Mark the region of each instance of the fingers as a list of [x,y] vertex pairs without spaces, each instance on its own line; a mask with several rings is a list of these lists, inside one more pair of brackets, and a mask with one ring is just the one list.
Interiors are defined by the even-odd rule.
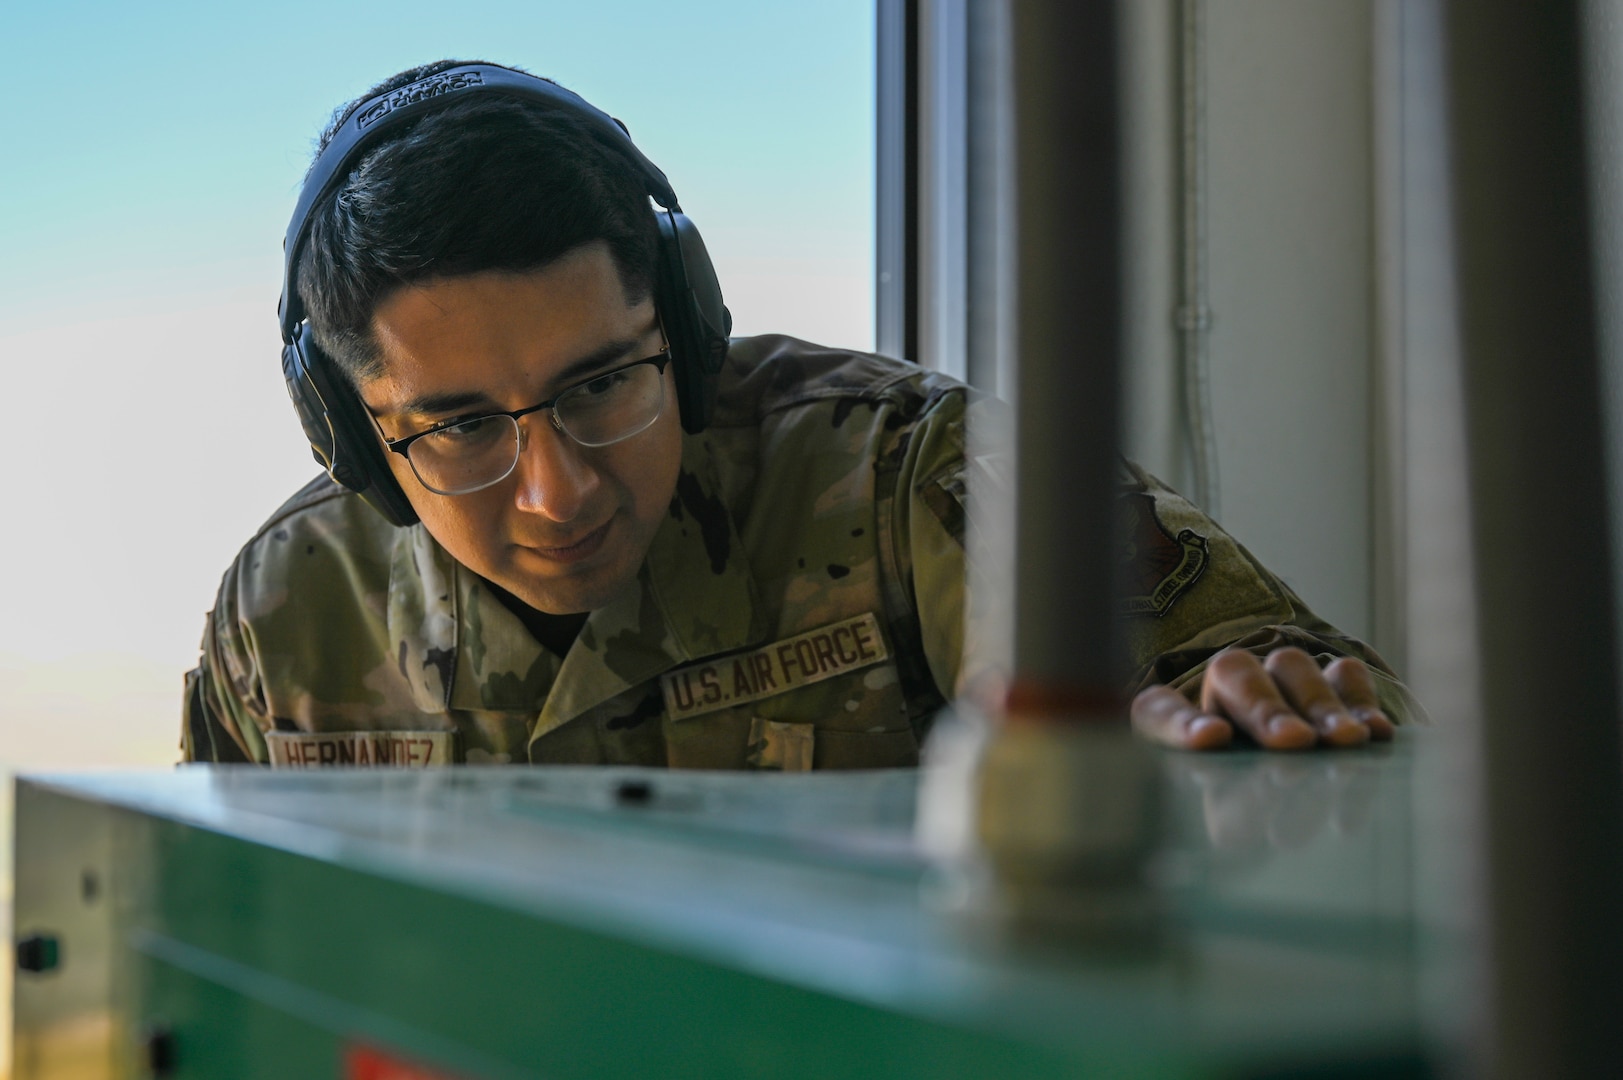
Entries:
[[1364,661],[1344,656],[1321,670],[1316,660],[1300,648],[1286,647],[1273,650],[1265,660],[1243,650],[1219,652],[1207,665],[1198,705],[1166,686],[1149,687],[1132,701],[1132,723],[1141,735],[1162,745],[1189,750],[1219,749],[1231,743],[1236,729],[1267,750],[1301,750],[1321,742],[1332,747],[1354,747],[1392,739],[1395,728],[1380,706],[1374,677]]
[[1202,682],[1200,710],[1210,714],[1226,716],[1262,747],[1278,750],[1298,750],[1314,746],[1319,733],[1288,705],[1275,684],[1275,679],[1256,656],[1242,650],[1220,652],[1211,659]]
[[1380,706],[1373,676],[1365,663],[1357,658],[1343,657],[1332,662],[1324,671],[1324,676],[1354,718],[1365,725],[1373,741],[1390,741],[1394,735],[1396,727]]
[[1273,650],[1264,662],[1265,668],[1293,710],[1311,724],[1321,740],[1332,746],[1358,746],[1369,742],[1371,732],[1364,723],[1356,719],[1314,659],[1300,648],[1286,647]]
[[1229,723],[1204,711],[1178,692],[1166,686],[1151,686],[1138,694],[1131,703],[1131,722],[1139,734],[1161,745],[1186,750],[1210,750],[1225,747],[1233,740],[1233,730]]

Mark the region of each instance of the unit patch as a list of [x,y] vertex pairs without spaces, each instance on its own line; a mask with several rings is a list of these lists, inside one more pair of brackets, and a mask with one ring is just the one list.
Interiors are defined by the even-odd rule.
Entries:
[[747,652],[700,662],[666,673],[659,682],[670,719],[678,721],[793,690],[884,661],[889,654],[874,614],[866,613]]
[[273,731],[265,734],[272,767],[367,766],[429,767],[450,764],[455,733],[451,731],[359,731],[314,733]]
[[1197,581],[1208,565],[1210,558],[1207,539],[1190,529],[1183,529],[1175,537],[1156,516],[1154,498],[1145,492],[1119,495],[1118,505],[1121,558],[1125,568],[1125,594],[1120,602],[1123,615],[1161,616]]

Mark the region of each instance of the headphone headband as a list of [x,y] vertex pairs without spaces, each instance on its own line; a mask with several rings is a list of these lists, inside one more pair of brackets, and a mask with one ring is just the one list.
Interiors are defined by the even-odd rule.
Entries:
[[278,311],[283,341],[283,379],[316,458],[337,482],[357,492],[395,526],[409,525],[419,520],[411,501],[396,480],[361,399],[335,363],[317,345],[296,288],[296,269],[312,212],[390,132],[461,101],[463,92],[494,93],[577,117],[594,137],[642,177],[644,192],[663,208],[653,215],[658,236],[655,305],[665,323],[674,362],[678,406],[684,431],[701,432],[708,422],[715,399],[718,374],[726,356],[731,323],[709,255],[695,226],[682,211],[665,175],[636,148],[623,125],[574,94],[543,79],[507,69],[477,64],[457,66],[365,101],[349,114],[320,153],[307,178],[284,240],[284,281]]
[[629,161],[643,177],[647,193],[665,209],[678,212],[682,209],[664,173],[633,144],[624,125],[577,95],[545,79],[504,68],[482,65],[466,65],[452,68],[372,98],[356,107],[323,149],[304,184],[284,241],[284,288],[277,308],[284,344],[292,344],[305,314],[295,286],[296,264],[302,248],[305,228],[314,205],[342,182],[386,132],[461,101],[458,91],[473,89],[501,94],[526,102],[566,111],[583,119],[596,137]]

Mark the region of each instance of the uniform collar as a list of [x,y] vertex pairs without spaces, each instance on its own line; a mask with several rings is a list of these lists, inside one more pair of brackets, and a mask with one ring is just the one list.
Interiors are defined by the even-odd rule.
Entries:
[[697,658],[748,647],[765,639],[767,629],[757,590],[733,517],[722,495],[708,444],[702,437],[684,436],[683,458],[675,493],[634,585],[608,605],[591,614],[561,668],[552,692],[547,696],[532,738],[546,734],[590,709],[673,668]]
[[387,616],[393,654],[419,708],[437,714],[447,709],[533,711],[540,715],[532,737],[543,735],[607,700],[686,662],[763,643],[769,631],[732,513],[723,498],[707,440],[687,434],[676,491],[634,584],[608,605],[591,613],[570,653],[561,661],[545,650],[475,574],[456,563],[420,524],[400,531],[393,554]]
[[398,531],[392,555],[386,614],[390,651],[400,674],[409,686],[415,705],[424,712],[443,713],[449,705],[462,663],[459,610],[462,605],[461,578],[470,576],[433,540],[421,523]]

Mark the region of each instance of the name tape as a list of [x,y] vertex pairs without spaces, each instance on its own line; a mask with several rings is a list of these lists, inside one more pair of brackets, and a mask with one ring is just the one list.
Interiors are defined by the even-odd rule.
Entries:
[[272,767],[370,766],[429,767],[451,764],[454,735],[452,731],[354,731],[314,733],[268,732],[266,738]]
[[681,720],[768,697],[888,660],[888,651],[874,614],[866,613],[747,652],[698,663],[666,673],[660,680],[665,706],[672,720]]

